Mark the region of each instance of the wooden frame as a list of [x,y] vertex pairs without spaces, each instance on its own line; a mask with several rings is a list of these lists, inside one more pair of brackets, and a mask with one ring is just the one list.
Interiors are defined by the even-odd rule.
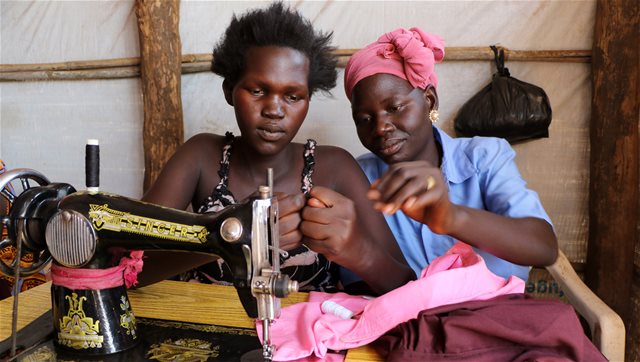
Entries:
[[[628,332],[638,328],[639,315],[632,316],[631,301],[634,267],[634,249],[639,242],[638,227],[640,216],[639,198],[640,168],[639,126],[640,114],[640,7],[637,1],[621,0],[597,1],[592,63],[593,91],[590,136],[591,151],[589,197],[589,234],[585,275],[586,284],[627,322]],[[637,341],[629,340],[627,344],[631,348]]]
[[[140,77],[140,71],[141,57],[83,61],[76,61],[36,64],[0,64],[0,82],[17,81],[68,80],[114,79]],[[504,48],[505,52],[505,60],[512,61],[566,62],[587,63],[591,61],[591,50],[541,50],[537,51],[515,50]],[[493,61],[494,55],[492,50],[488,47],[449,47],[445,49],[447,55],[444,61]],[[181,56],[181,74],[187,74],[205,72],[210,72],[213,54],[186,54]],[[359,49],[339,49],[334,52],[338,58],[338,67],[344,67],[351,55]]]

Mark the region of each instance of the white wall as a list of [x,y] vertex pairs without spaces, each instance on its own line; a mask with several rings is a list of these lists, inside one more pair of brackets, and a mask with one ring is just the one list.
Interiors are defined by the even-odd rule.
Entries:
[[[0,155],[10,168],[27,167],[41,171],[51,179],[84,188],[84,144],[87,138],[99,138],[101,143],[101,186],[103,190],[139,198],[142,192],[143,160],[141,140],[142,110],[139,79],[117,80],[28,82],[0,82]],[[400,27],[418,26],[441,35],[450,47],[499,45],[518,50],[591,49],[595,2],[589,1],[417,1],[413,2],[305,1],[290,2],[321,29],[334,32],[335,44],[340,48],[361,48],[385,32]],[[558,234],[573,260],[583,258],[586,235],[586,219],[588,168],[588,128],[590,112],[590,68],[588,64],[511,62],[506,64],[514,77],[542,86],[549,95],[554,113],[549,138],[517,145],[518,163],[532,188],[540,192],[544,204],[556,223]],[[131,0],[99,2],[87,1],[59,2],[2,0],[0,4],[0,64],[37,63],[129,57],[139,56],[136,21]],[[182,76],[182,92],[186,138],[200,132],[237,131],[232,110],[224,101],[221,92],[221,80],[209,72]],[[186,1],[181,2],[180,29],[183,53],[209,53],[233,14],[255,6],[266,6],[265,2]],[[321,143],[343,146],[355,155],[365,152],[355,135],[341,74],[332,98],[314,97],[308,118],[297,137],[299,142],[311,136]],[[452,135],[452,120],[461,105],[488,82],[495,69],[490,62],[446,62],[438,66],[441,127]]]
[[[0,123],[2,144],[0,155],[10,168],[24,167],[38,170],[54,181],[67,182],[79,188],[84,188],[84,147],[87,138],[98,138],[101,143],[101,186],[107,190],[135,197],[140,196],[143,162],[141,139],[142,111],[140,85],[137,79],[95,81],[66,81],[1,83]],[[60,2],[56,1],[0,1],[1,27],[0,32],[1,64],[40,63],[132,57],[139,56],[136,22],[132,1],[93,2],[89,1]]]

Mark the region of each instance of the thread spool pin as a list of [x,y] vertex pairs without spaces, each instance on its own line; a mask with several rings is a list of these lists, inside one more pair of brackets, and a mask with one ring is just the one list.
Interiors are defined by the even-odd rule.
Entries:
[[95,193],[99,191],[99,163],[100,159],[99,150],[99,141],[96,139],[88,139],[86,144],[85,151],[85,179],[86,183],[87,191],[91,193]]

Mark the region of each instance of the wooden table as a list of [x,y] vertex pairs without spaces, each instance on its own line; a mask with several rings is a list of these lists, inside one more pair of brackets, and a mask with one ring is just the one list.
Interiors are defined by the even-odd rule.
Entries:
[[[140,317],[235,327],[254,328],[254,321],[247,316],[233,287],[169,281],[163,281],[158,283],[128,292],[133,312]],[[52,286],[50,282],[21,293],[19,299],[18,329],[22,328],[46,312],[51,308],[50,290]],[[0,341],[10,337],[12,316],[13,297],[0,301]],[[383,360],[371,347],[365,346],[348,351],[346,361],[379,361]],[[307,293],[295,293],[282,301],[283,306],[307,300]]]

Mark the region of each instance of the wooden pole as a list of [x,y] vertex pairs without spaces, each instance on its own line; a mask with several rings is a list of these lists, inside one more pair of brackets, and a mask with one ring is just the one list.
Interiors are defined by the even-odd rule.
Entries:
[[135,7],[138,23],[141,58],[140,63],[144,113],[143,140],[145,170],[143,188],[145,192],[156,179],[166,162],[176,150],[184,142],[184,133],[181,98],[181,46],[179,32],[179,0],[136,0]]
[[112,79],[134,78],[140,76],[140,66],[131,66],[129,67],[116,67],[92,69],[66,70],[51,70],[21,71],[0,73],[0,82],[31,81],[75,80],[89,80]]
[[637,0],[609,0],[597,2],[592,63],[593,86],[592,115],[590,130],[591,158],[589,196],[589,238],[585,279],[587,284],[622,317],[628,328],[631,314],[631,296],[634,262],[634,248],[638,241],[639,199],[639,122],[640,111],[639,102],[640,6]]
[[0,64],[0,73],[40,71],[71,71],[87,69],[97,69],[132,66],[139,66],[140,62],[140,57],[134,57],[132,58],[121,58],[97,60],[73,61],[49,63],[29,64]]
[[[0,82],[19,81],[110,79],[139,77],[140,58],[120,58],[114,59],[83,61],[76,61],[36,64],[0,64]],[[534,51],[505,49],[505,58],[509,61],[567,62],[580,63],[590,63],[591,50],[542,50]],[[494,56],[489,47],[449,47],[445,49],[446,55],[444,61],[493,61]],[[212,54],[186,54],[181,57],[182,74],[205,72],[211,71]],[[335,51],[338,58],[338,67],[344,67],[351,55],[359,49],[340,49]]]

